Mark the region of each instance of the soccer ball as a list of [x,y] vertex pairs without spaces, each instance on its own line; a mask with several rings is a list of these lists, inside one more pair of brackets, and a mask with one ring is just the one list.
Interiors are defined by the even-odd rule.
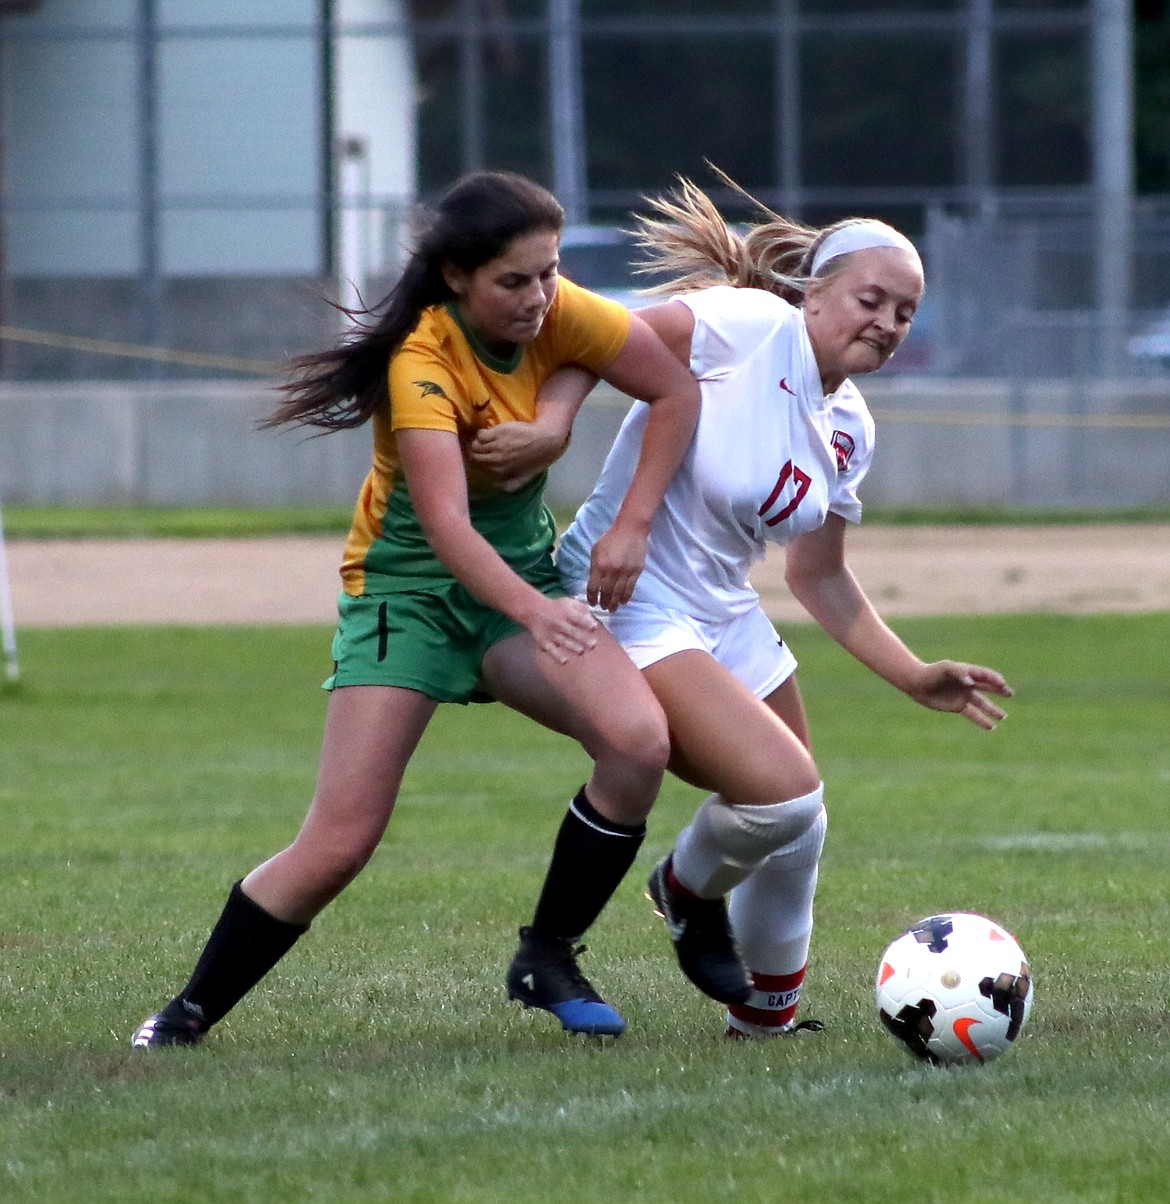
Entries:
[[894,1037],[916,1057],[936,1065],[988,1062],[1000,1056],[1018,1036],[1030,1013],[1033,997],[1031,971],[1026,957],[1015,939],[1000,925],[982,916],[966,913],[950,913],[924,918],[892,942],[881,957],[876,978],[876,999],[880,1020]]

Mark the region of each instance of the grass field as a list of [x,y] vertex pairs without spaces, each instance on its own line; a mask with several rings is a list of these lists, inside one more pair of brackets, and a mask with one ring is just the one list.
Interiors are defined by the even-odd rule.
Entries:
[[[725,1043],[721,1009],[698,996],[676,970],[664,931],[640,893],[645,873],[693,810],[698,793],[671,781],[664,790],[637,868],[590,936],[583,967],[630,1020],[626,1036],[603,1043],[564,1035],[551,1017],[507,1003],[501,983],[519,924],[528,918],[564,803],[587,774],[582,753],[498,707],[443,708],[410,769],[397,815],[375,860],[264,984],[195,1050],[131,1052],[130,1030],[183,982],[232,880],[291,838],[313,786],[329,632],[319,629],[131,629],[23,632],[23,684],[0,698],[0,1185],[2,1201],[608,1201],[1165,1201],[1170,1173],[1170,1030],[1166,963],[1170,689],[1165,668],[1170,614],[1130,617],[917,620],[896,625],[925,656],[958,655],[1004,669],[1019,693],[996,734],[918,709],[862,670],[812,628],[793,629],[832,817],[819,895],[818,927],[802,1013],[826,1021],[826,1031],[767,1043]],[[972,1070],[935,1070],[912,1063],[875,1021],[871,986],[879,952],[908,923],[937,910],[985,911],[1014,931],[1033,962],[1037,996],[1028,1029],[1002,1061]]]

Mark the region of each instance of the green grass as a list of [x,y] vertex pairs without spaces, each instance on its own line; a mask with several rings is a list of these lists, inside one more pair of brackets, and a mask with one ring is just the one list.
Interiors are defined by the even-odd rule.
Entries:
[[[587,773],[584,757],[572,744],[496,707],[442,708],[409,770],[397,814],[376,859],[272,975],[197,1050],[131,1052],[129,1031],[183,982],[232,881],[291,838],[312,792],[330,633],[320,629],[103,629],[22,632],[23,684],[0,698],[0,1193],[8,1202],[607,1201],[1163,1201],[1170,1172],[1170,1037],[1166,976],[1170,685],[1164,668],[1170,616],[910,620],[897,625],[926,656],[959,655],[1003,668],[1019,692],[994,735],[904,701],[808,627],[792,628],[832,816],[818,902],[818,925],[802,1015],[824,1019],[826,1031],[769,1043],[725,1043],[720,1008],[698,996],[676,970],[664,931],[640,893],[643,876],[693,811],[698,792],[670,781],[657,805],[638,866],[592,933],[583,966],[630,1020],[627,1035],[603,1043],[567,1037],[550,1017],[508,1004],[501,985],[518,924],[528,919],[563,805]],[[871,984],[880,950],[909,922],[944,909],[985,911],[1014,931],[1033,962],[1037,997],[1028,1028],[1002,1061],[976,1069],[935,1070],[912,1063],[875,1020]]]
[[[11,505],[2,510],[5,535],[11,539],[132,538],[160,537],[183,538],[321,534],[338,535],[347,531],[353,514],[350,506],[317,506],[249,509],[231,508],[178,508],[131,506],[102,506],[84,507]],[[899,509],[867,508],[867,523],[898,525],[950,524],[977,525],[1170,521],[1170,507],[1079,510],[920,507]],[[569,511],[557,515],[563,527],[573,516]]]

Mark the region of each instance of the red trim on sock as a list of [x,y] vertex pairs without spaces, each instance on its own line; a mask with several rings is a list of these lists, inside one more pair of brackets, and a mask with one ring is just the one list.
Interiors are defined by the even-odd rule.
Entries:
[[793,989],[801,985],[805,977],[807,966],[806,966],[793,973],[784,975],[766,975],[753,972],[752,979],[756,989],[762,992],[771,993]]
[[805,977],[807,966],[793,973],[785,975],[768,975],[752,972],[752,978],[756,994],[787,996],[794,993],[792,1002],[783,1007],[760,1007],[749,1004],[734,1004],[729,1006],[729,1014],[742,1022],[766,1028],[779,1028],[792,1022],[799,1006],[799,991]]
[[697,898],[697,896],[679,880],[675,874],[672,861],[666,866],[666,883],[669,890],[672,894],[680,896],[684,898]]
[[728,1010],[730,1015],[743,1022],[765,1028],[780,1028],[792,1021],[798,1009],[798,1002],[781,1010],[757,1008],[748,1005],[734,1004],[729,1006]]

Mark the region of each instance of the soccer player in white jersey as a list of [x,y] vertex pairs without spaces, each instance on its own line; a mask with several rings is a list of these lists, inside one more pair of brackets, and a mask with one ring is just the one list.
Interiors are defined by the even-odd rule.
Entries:
[[[813,928],[813,902],[826,826],[823,788],[795,675],[796,660],[763,612],[748,573],[769,542],[787,545],[786,582],[813,619],[862,663],[925,707],[959,713],[989,731],[1005,714],[987,695],[1011,696],[1003,676],[988,668],[949,660],[924,664],[880,618],[845,563],[845,528],[862,517],[857,491],[874,454],[874,423],[851,377],[878,370],[906,337],[924,288],[923,266],[911,241],[885,223],[857,218],[815,231],[770,212],[744,235],[729,227],[701,189],[684,180],[678,193],[653,202],[657,215],[641,220],[641,242],[652,270],[674,278],[658,290],[678,297],[638,312],[701,381],[702,409],[696,437],[650,526],[644,571],[623,595],[611,597],[609,624],[664,706],[672,736],[671,771],[710,794],[649,880],[649,892],[667,923],[681,968],[702,991],[728,1005],[728,1036],[766,1036],[792,1031]],[[612,522],[637,460],[647,408],[637,403],[627,416],[595,487],[562,540],[557,562],[568,589],[586,592],[592,548]],[[491,459],[492,440],[516,437],[499,429],[471,453]]]

